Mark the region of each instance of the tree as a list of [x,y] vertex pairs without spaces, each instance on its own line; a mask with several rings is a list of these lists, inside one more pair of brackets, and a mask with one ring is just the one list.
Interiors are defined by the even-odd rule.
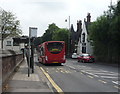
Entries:
[[3,49],[3,40],[8,36],[18,36],[22,34],[22,32],[20,28],[20,21],[15,19],[17,19],[17,17],[15,17],[15,16],[12,12],[8,12],[4,10],[0,9],[0,16],[1,24],[0,22],[1,29],[0,33],[2,37],[2,45],[1,43]]
[[[59,30],[54,32],[53,35],[52,39],[56,41],[64,41],[66,44],[66,48],[69,49],[67,48],[71,45],[67,42],[69,42],[70,38],[69,39],[70,34],[68,29],[60,28]],[[67,51],[70,52],[67,50],[66,51],[67,54]]]
[[35,37],[34,44],[36,47],[42,43],[42,37],[37,37],[36,39]]
[[52,39],[58,41],[66,41],[67,44],[68,40],[68,37],[69,31],[66,29],[63,28],[59,29],[59,30],[54,32],[53,35]]
[[119,51],[120,47],[120,41],[119,43],[120,37],[120,27],[119,29],[120,21],[120,1],[118,1],[117,5],[111,6],[110,6],[108,11],[104,12],[104,14],[102,16],[98,17],[98,19],[90,25],[89,30],[90,36],[89,36],[92,41],[92,45],[94,46],[94,53],[99,60],[101,60],[109,62],[120,62],[120,49]]
[[[57,27],[55,23],[53,23],[49,25],[48,28],[43,35],[43,37],[42,35],[39,39],[38,37],[37,40],[35,42],[36,46],[41,43],[45,42],[46,41],[65,41],[67,47],[71,44],[68,43],[70,39],[69,38],[70,35],[69,30],[63,28],[59,28],[58,25]],[[38,44],[38,42],[39,42],[39,43]],[[67,50],[66,49],[66,51],[67,51]]]
[[47,30],[46,31],[43,35],[42,38],[43,42],[48,41],[52,41],[53,33],[54,32],[60,29],[58,28],[60,27],[56,26],[57,25],[53,23],[49,25]]

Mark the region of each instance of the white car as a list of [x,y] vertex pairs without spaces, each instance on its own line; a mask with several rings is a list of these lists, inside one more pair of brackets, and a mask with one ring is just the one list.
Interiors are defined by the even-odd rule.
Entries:
[[77,53],[73,53],[72,56],[73,59],[77,59],[78,57]]

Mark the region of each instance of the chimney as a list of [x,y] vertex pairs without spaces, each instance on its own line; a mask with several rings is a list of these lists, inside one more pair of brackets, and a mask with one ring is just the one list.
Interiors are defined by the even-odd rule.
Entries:
[[78,21],[77,22],[77,30],[80,30],[82,27],[82,21],[80,20]]
[[89,12],[87,15],[87,22],[91,22],[91,17]]
[[71,24],[71,28],[70,31],[73,32],[74,32],[73,24]]
[[79,29],[82,29],[82,22],[83,21],[79,20]]
[[79,28],[79,21],[77,19],[77,31]]

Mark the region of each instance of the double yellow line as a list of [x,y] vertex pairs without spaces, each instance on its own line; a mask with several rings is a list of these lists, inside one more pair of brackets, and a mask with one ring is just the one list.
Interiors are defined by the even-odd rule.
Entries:
[[44,74],[50,82],[55,89],[56,89],[59,94],[64,94],[61,88],[55,83],[47,72],[45,72],[45,71],[41,66],[40,68]]

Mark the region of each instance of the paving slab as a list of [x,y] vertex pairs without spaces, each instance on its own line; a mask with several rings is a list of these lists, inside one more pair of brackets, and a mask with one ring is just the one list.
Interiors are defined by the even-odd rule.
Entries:
[[[45,76],[36,64],[34,67],[34,73],[30,73],[30,77],[28,77],[28,67],[26,62],[26,58],[22,63],[17,71],[17,72],[14,73],[12,77],[10,77],[10,78],[6,86],[7,86],[7,88],[5,92],[9,92],[11,94],[13,92],[48,92],[47,94],[49,93],[52,94],[53,91],[52,90],[49,85],[49,82],[47,81]],[[31,70],[30,70],[31,72],[33,71]]]

